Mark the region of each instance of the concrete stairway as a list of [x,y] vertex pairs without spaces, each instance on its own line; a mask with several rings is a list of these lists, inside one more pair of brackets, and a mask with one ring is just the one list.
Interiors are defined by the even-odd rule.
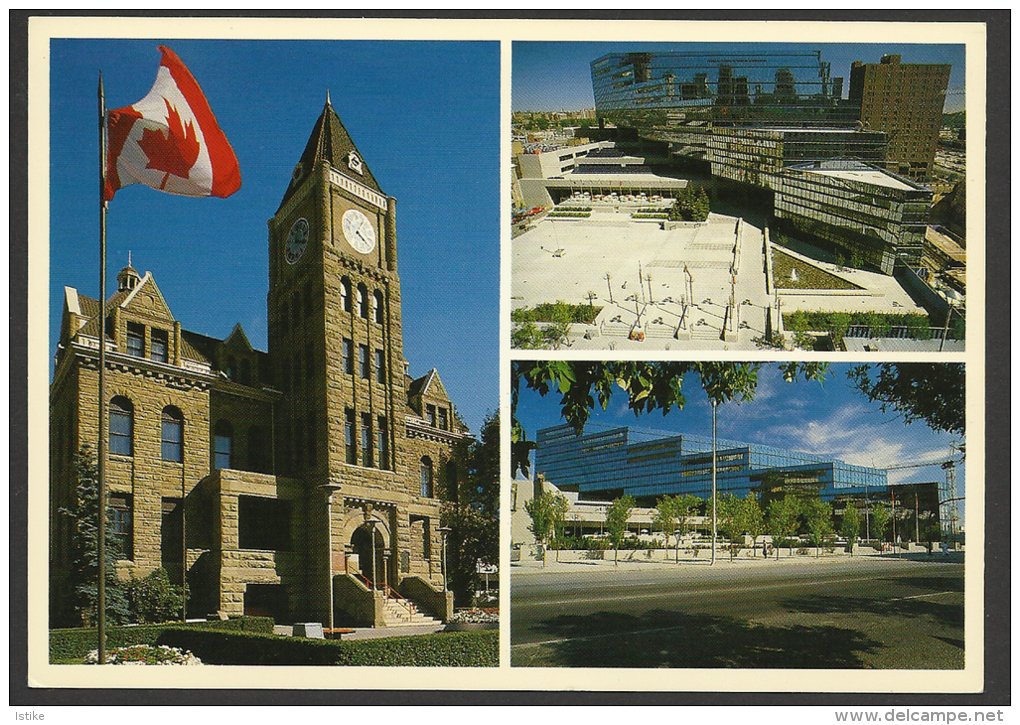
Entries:
[[415,604],[407,599],[387,599],[384,606],[383,621],[386,627],[403,626],[443,626],[440,621],[420,612]]

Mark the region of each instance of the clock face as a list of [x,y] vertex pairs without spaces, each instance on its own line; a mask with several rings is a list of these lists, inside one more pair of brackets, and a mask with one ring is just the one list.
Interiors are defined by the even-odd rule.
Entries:
[[375,248],[376,240],[376,235],[374,227],[368,217],[360,211],[355,209],[350,209],[343,214],[342,225],[344,236],[353,249],[363,254],[368,254]]
[[301,258],[306,250],[309,236],[309,224],[306,218],[300,218],[291,227],[285,246],[285,257],[287,262],[292,265],[298,262]]

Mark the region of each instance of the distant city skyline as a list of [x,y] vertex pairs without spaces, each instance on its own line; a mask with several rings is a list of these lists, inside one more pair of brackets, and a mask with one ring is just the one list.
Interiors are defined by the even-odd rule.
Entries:
[[848,92],[851,63],[857,60],[867,63],[878,63],[883,55],[900,54],[903,63],[949,63],[952,67],[943,113],[951,113],[965,109],[965,44],[855,43],[680,43],[610,42],[543,42],[521,41],[512,43],[512,111],[576,111],[594,107],[590,67],[591,61],[608,53],[644,51],[655,52],[708,51],[719,52],[734,52],[751,47],[773,52],[811,52],[820,49],[823,61],[831,63],[831,76],[844,78],[843,90],[844,98]]

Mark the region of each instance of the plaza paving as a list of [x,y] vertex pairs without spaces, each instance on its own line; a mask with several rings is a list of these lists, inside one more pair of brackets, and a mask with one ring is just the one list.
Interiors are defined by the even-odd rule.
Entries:
[[784,313],[794,310],[897,313],[922,312],[892,276],[819,262],[784,248],[788,257],[850,282],[857,290],[773,289],[766,276],[766,230],[760,225],[735,216],[712,213],[705,224],[664,225],[661,219],[633,219],[631,214],[649,205],[647,201],[615,201],[611,203],[584,200],[591,210],[590,218],[543,218],[512,241],[512,308],[532,307],[545,302],[590,303],[603,308],[593,325],[572,324],[567,347],[574,350],[728,350],[757,349],[766,331],[766,312],[771,305],[774,324],[776,299]]

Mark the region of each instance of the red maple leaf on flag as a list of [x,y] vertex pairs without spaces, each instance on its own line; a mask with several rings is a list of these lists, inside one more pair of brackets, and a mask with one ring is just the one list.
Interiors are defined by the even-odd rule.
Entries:
[[142,139],[138,142],[149,160],[146,168],[166,172],[160,187],[164,189],[170,174],[187,179],[198,157],[200,148],[193,122],[189,122],[186,127],[182,125],[177,109],[164,98],[167,109],[167,136],[160,131],[147,128],[143,129]]

